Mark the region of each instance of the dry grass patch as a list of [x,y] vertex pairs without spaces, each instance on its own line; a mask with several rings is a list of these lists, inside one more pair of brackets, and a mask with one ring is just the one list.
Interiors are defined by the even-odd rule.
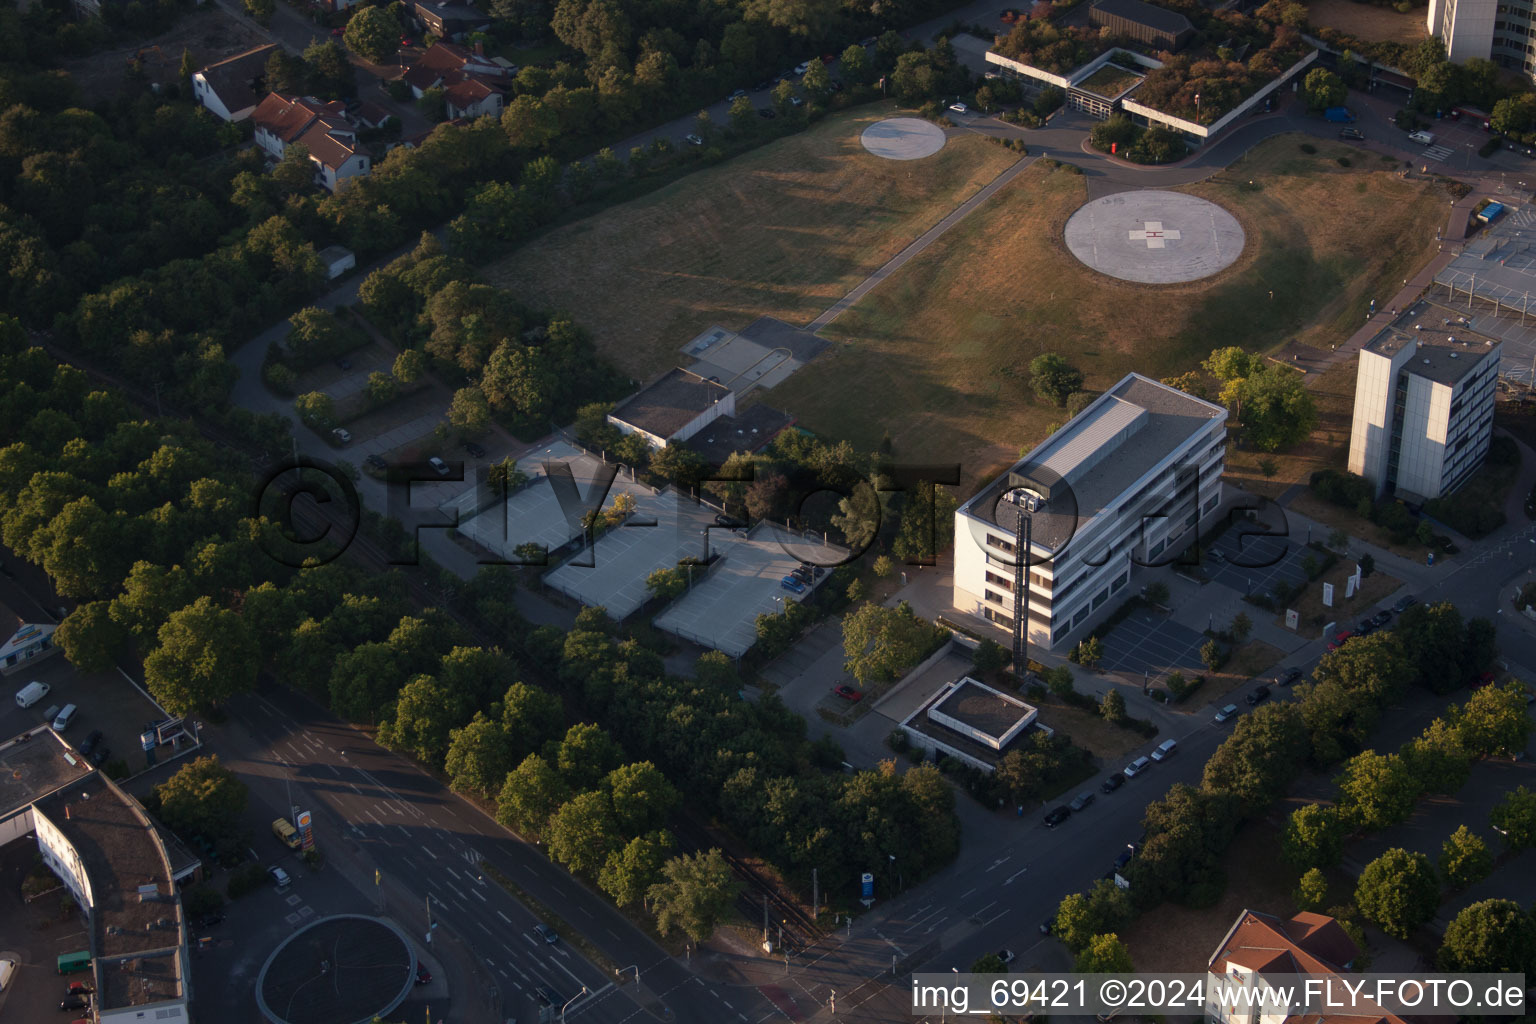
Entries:
[[1318,414],[1317,426],[1308,438],[1290,451],[1272,454],[1238,449],[1228,444],[1226,462],[1226,479],[1247,491],[1274,500],[1294,484],[1306,485],[1314,472],[1328,468],[1345,470],[1352,417],[1358,358],[1353,358],[1322,373],[1309,376],[1307,386],[1315,398]]
[[1288,505],[1291,510],[1315,521],[1330,529],[1340,529],[1350,536],[1359,539],[1397,555],[1414,560],[1423,559],[1426,548],[1415,540],[1404,543],[1396,543],[1389,532],[1377,525],[1356,515],[1351,511],[1320,499],[1309,490],[1296,496]]
[[1147,738],[1129,729],[1109,723],[1096,714],[1052,702],[1047,699],[1032,702],[1039,707],[1041,723],[1068,736],[1074,744],[1087,750],[1107,765],[1116,762],[1131,751],[1145,744]]
[[486,277],[535,305],[573,311],[594,336],[600,353],[641,380],[679,362],[679,348],[715,322],[735,330],[766,314],[797,324],[806,324],[1020,157],[975,135],[951,138],[940,153],[918,161],[890,161],[865,152],[859,135],[871,123],[898,113],[893,104],[879,104],[830,118],[815,127],[685,178],[652,194],[550,232],[486,269]]
[[1216,678],[1228,677],[1233,683],[1247,683],[1273,666],[1284,657],[1285,652],[1263,641],[1250,640],[1235,650],[1221,673],[1216,674]]
[[1166,903],[1143,914],[1120,935],[1129,949],[1138,972],[1204,972],[1207,960],[1244,908],[1289,917],[1296,911],[1291,894],[1298,874],[1280,859],[1280,830],[1266,821],[1243,824],[1228,851],[1224,865],[1228,877],[1224,894],[1214,907],[1197,910]]
[[[1345,598],[1345,581],[1354,571],[1356,563],[1353,559],[1342,559],[1316,581],[1309,582],[1301,597],[1290,602],[1288,607],[1297,609],[1299,621],[1298,635],[1314,639],[1322,637],[1322,627],[1330,621],[1338,622],[1338,629],[1351,628],[1371,608],[1402,585],[1402,581],[1378,571],[1363,579],[1359,590],[1353,598]],[[1322,586],[1331,582],[1334,586],[1334,606],[1326,609],[1322,603]],[[1284,627],[1285,616],[1283,611],[1275,617],[1275,624]]]
[[1354,0],[1312,0],[1307,4],[1308,20],[1313,26],[1333,28],[1367,41],[1398,42],[1408,44],[1417,43],[1426,37],[1425,21],[1422,11],[1416,8],[1408,13],[1399,13],[1391,8],[1361,3]]
[[1321,141],[1314,156],[1300,152],[1296,135],[1263,143],[1230,170],[1186,190],[1231,210],[1244,226],[1248,248],[1235,265],[1214,278],[1184,285],[1148,286],[1114,280],[1085,269],[1064,247],[1062,225],[1087,197],[1083,176],[1034,166],[822,332],[843,343],[773,391],[773,402],[795,412],[803,426],[871,449],[889,431],[898,456],[962,461],[969,482],[1011,461],[1067,417],[1063,411],[1035,399],[1028,387],[1027,364],[1046,350],[1065,354],[1085,372],[1089,388],[1103,389],[1132,369],[1157,378],[1190,370],[1215,347],[1232,343],[1265,352],[1297,336],[1311,344],[1345,341],[1362,321],[1367,303],[1429,257],[1445,200],[1435,185],[1364,167],[1341,167],[1334,157],[1355,151]]

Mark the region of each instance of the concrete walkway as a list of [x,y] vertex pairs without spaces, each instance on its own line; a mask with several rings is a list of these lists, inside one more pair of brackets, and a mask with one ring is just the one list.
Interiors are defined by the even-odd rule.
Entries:
[[815,332],[826,326],[885,279],[929,246],[1020,174],[1036,158],[1027,156],[1020,159],[913,242],[807,325],[806,329]]

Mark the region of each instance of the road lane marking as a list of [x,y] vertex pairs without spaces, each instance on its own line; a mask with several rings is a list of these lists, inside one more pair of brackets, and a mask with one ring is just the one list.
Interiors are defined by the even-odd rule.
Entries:
[[1027,871],[1027,868],[1021,868],[1021,869],[1008,877],[1003,884],[1008,885],[1016,878]]
[[420,849],[430,857],[435,860],[437,859],[436,855],[432,853],[430,849],[424,846]]
[[472,889],[469,891],[483,902],[481,903],[488,903],[484,895],[477,889]]
[[461,877],[457,871],[451,867],[445,865],[443,870],[444,870],[454,877],[455,879],[459,879]]
[[511,925],[512,923],[508,917],[502,912],[499,910],[495,912],[506,924]]

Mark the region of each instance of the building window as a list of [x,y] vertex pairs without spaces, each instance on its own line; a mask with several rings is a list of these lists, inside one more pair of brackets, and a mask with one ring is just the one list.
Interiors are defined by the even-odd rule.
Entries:
[[986,544],[1008,553],[1014,553],[1016,549],[1014,543],[999,538],[994,535],[988,534],[986,538]]
[[1098,593],[1093,599],[1091,603],[1091,609],[1096,610],[1108,599],[1110,592],[1108,587]]
[[1129,568],[1114,580],[1112,586],[1112,590],[1117,591],[1123,587],[1128,581],[1130,573]]
[[1009,603],[1010,599],[1006,598],[1002,595],[990,590],[984,590],[984,597],[985,600],[999,604],[1005,604]]
[[1203,511],[1208,512],[1215,508],[1219,504],[1220,498],[1220,494],[1218,493],[1210,498],[1203,507]]
[[1163,551],[1166,545],[1166,538],[1160,540],[1149,549],[1149,557],[1155,557]]
[[985,574],[985,578],[987,582],[998,586],[1012,593],[1014,588],[1012,580],[1003,577],[988,570]]
[[983,617],[1010,630],[1014,627],[1014,620],[1009,616],[990,608],[983,608]]

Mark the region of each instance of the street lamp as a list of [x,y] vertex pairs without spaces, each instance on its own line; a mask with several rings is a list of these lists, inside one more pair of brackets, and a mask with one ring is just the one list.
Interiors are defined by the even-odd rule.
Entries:
[[566,1009],[573,1003],[586,995],[588,991],[587,987],[583,985],[580,992],[565,1003],[561,1008],[559,1018],[562,1024],[564,1024]]

